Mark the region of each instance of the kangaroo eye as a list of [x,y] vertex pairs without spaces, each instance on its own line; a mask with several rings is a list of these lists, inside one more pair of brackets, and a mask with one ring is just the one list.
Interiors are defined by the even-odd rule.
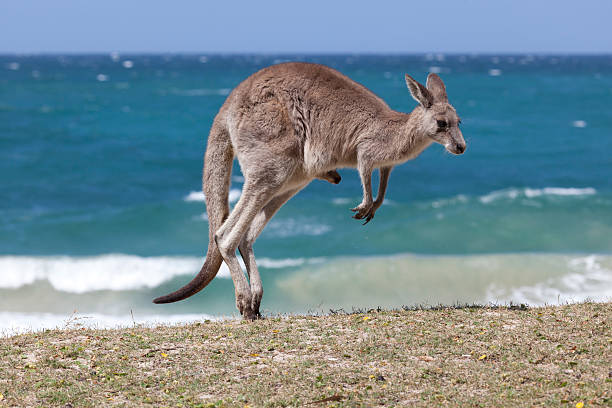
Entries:
[[448,125],[446,121],[442,120],[437,120],[437,126],[442,129],[448,128],[447,127]]

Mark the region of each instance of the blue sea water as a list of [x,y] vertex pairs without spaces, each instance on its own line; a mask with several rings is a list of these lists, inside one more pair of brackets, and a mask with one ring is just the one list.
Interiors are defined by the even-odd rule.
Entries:
[[[452,156],[435,144],[416,159],[393,169],[385,203],[368,226],[352,219],[350,209],[361,201],[361,185],[356,171],[344,168],[339,186],[316,180],[284,206],[254,246],[266,290],[262,306],[266,312],[302,312],[344,308],[468,302],[525,302],[539,304],[591,299],[610,300],[612,289],[612,56],[464,55],[368,56],[150,55],[111,55],[0,56],[0,329],[53,326],[76,310],[101,325],[135,321],[178,321],[235,314],[233,285],[225,268],[206,290],[186,301],[164,306],[150,304],[152,298],[180,287],[199,270],[209,237],[201,186],[202,159],[212,119],[233,87],[258,69],[282,61],[309,61],[329,65],[371,89],[396,110],[408,112],[416,106],[404,84],[404,72],[424,82],[428,72],[439,72],[446,84],[449,97],[462,119],[468,149],[463,156]],[[230,201],[238,200],[243,180],[235,162]]]

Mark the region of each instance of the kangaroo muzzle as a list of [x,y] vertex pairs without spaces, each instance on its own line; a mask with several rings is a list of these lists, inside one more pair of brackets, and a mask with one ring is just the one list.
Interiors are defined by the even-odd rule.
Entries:
[[462,132],[452,132],[450,139],[445,145],[446,150],[451,153],[457,155],[463,154],[467,148],[466,143],[461,133]]

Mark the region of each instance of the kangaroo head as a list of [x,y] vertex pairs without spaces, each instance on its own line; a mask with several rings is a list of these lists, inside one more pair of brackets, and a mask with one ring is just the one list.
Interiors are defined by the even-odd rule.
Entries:
[[458,155],[463,153],[466,148],[466,144],[459,126],[461,121],[452,105],[449,103],[444,83],[438,75],[434,73],[429,73],[425,87],[406,73],[405,77],[407,85],[414,99],[421,105],[422,113],[419,128],[429,137],[434,141],[444,146],[448,152]]

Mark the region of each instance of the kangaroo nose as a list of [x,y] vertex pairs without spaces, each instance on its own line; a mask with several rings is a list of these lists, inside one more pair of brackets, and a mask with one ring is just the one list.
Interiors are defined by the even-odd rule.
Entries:
[[462,144],[457,144],[456,147],[458,153],[463,153],[465,150],[466,149],[466,145]]

